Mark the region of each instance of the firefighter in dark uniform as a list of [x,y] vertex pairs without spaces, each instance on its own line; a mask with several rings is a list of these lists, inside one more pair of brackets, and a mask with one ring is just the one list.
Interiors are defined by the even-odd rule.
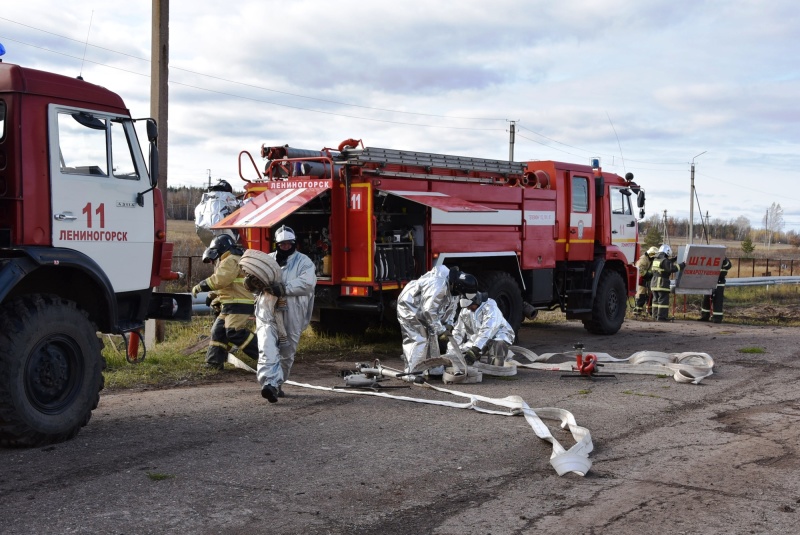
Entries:
[[682,262],[676,265],[676,258],[672,257],[672,252],[671,247],[667,244],[663,244],[659,249],[658,253],[653,260],[651,268],[652,273],[651,288],[653,295],[653,318],[658,321],[669,321],[669,312],[670,280],[671,275],[681,270],[686,265]]
[[[707,321],[711,320],[715,323],[721,323],[723,319],[723,314],[724,292],[726,284],[726,279],[728,272],[732,266],[731,262],[726,256],[722,263],[716,288],[708,295],[704,295],[701,307],[701,312],[700,321]],[[713,315],[711,310],[713,302]]]
[[243,251],[230,235],[222,234],[215,237],[203,254],[203,263],[215,263],[214,274],[197,284],[191,291],[195,298],[199,292],[210,292],[209,302],[212,308],[219,307],[219,314],[211,327],[211,338],[206,357],[206,367],[219,370],[223,369],[229,353],[235,345],[234,353],[241,350],[254,361],[258,362],[258,343],[252,327],[254,312],[254,295],[244,287],[244,274],[240,269],[239,264]]

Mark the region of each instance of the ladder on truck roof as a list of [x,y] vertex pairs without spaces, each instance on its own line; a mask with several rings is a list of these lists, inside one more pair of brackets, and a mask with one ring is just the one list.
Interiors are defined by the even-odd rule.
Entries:
[[[526,164],[518,162],[429,153],[369,147],[359,150],[349,150],[342,153],[345,161],[340,163],[351,165],[379,164],[379,169],[366,168],[362,171],[388,176],[415,178],[423,178],[435,180],[450,180],[489,183],[498,182],[498,178],[522,177]],[[385,169],[385,166],[413,166],[425,169],[424,174]],[[434,169],[443,169],[463,173],[463,175],[452,174],[446,175],[432,173]],[[484,173],[497,176],[467,176],[468,173]]]

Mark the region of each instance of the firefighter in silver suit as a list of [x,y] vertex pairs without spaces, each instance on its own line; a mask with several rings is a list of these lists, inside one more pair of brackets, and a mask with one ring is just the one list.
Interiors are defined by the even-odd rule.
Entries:
[[[270,283],[256,300],[256,312],[259,353],[257,376],[261,389],[261,395],[271,403],[277,402],[278,397],[284,397],[282,385],[289,377],[301,335],[310,322],[313,308],[316,282],[315,266],[309,257],[296,250],[296,235],[292,229],[284,225],[275,232],[276,250],[268,255],[275,259],[281,268],[281,281]],[[274,327],[273,308],[264,304],[268,300],[274,302],[271,296],[278,297],[279,304],[274,310],[275,314],[282,313],[286,334],[286,340],[280,340]]]
[[[402,344],[406,372],[410,371],[423,361],[438,354],[438,337],[452,332],[457,306],[457,296],[463,284],[474,277],[455,268],[438,265],[419,278],[408,283],[398,297],[397,314],[403,337]],[[436,344],[437,353],[431,354],[431,345]]]
[[[477,292],[468,292],[461,296],[459,303],[461,308],[453,333],[453,337],[468,364],[472,364],[481,360],[485,356],[489,364],[502,367],[508,354],[509,347],[513,344],[515,337],[514,331],[510,324],[506,321],[502,313],[493,299],[488,298],[488,293]],[[451,346],[447,352],[454,351]]]

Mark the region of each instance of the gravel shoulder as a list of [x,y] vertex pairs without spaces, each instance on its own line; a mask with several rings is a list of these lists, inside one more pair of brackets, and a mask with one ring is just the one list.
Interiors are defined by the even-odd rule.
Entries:
[[[105,393],[89,425],[72,442],[30,450],[0,449],[0,533],[197,533],[368,534],[645,533],[791,533],[800,519],[800,457],[799,328],[719,325],[680,320],[670,324],[628,320],[615,336],[590,336],[579,323],[524,324],[519,343],[537,353],[565,352],[581,342],[586,350],[625,357],[642,350],[709,353],[716,361],[715,373],[699,385],[679,384],[670,377],[622,374],[610,379],[563,379],[558,371],[521,370],[511,378],[485,377],[481,384],[451,386],[456,390],[492,397],[520,396],[532,407],[557,407],[571,411],[593,436],[592,469],[584,478],[570,473],[559,477],[549,463],[551,445],[537,438],[523,419],[382,398],[287,386],[287,397],[272,406],[260,397],[254,376],[242,371],[228,371],[216,382],[193,387]],[[330,387],[342,385],[340,370],[353,368],[355,362],[335,359],[296,363],[293,381]],[[393,395],[464,401],[416,387],[386,390]],[[567,449],[573,444],[570,434],[551,425],[550,430]],[[381,358],[384,365],[400,367],[400,358]],[[742,353],[745,348],[760,348],[764,353]]]

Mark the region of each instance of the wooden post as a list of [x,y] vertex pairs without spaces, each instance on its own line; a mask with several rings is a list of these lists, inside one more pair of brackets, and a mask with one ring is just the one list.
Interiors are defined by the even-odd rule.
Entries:
[[[159,129],[158,147],[159,151],[159,166],[158,187],[162,195],[164,206],[167,206],[168,200],[167,180],[168,162],[168,77],[169,51],[169,0],[152,0],[151,81],[151,93],[150,112],[152,117],[156,119]],[[163,320],[158,320],[155,326],[155,340],[159,342],[163,341],[165,337],[165,325]]]

